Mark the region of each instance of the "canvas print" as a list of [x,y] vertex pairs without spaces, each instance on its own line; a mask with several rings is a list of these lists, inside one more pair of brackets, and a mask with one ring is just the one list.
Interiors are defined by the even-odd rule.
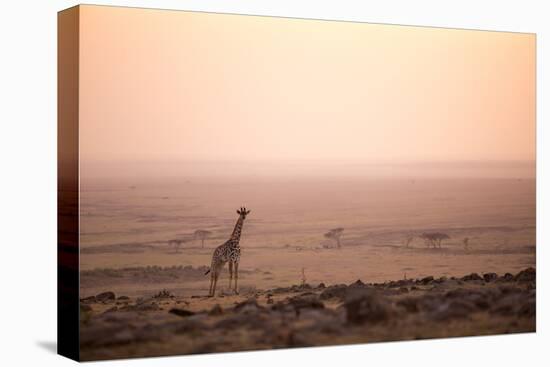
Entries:
[[[85,5],[60,12],[60,73],[64,73],[60,94],[60,219],[67,228],[60,237],[60,286],[66,312],[62,321],[77,328],[78,359],[87,360],[226,352],[530,332],[536,331],[536,259],[535,34],[438,28]],[[75,298],[77,311],[68,304]]]

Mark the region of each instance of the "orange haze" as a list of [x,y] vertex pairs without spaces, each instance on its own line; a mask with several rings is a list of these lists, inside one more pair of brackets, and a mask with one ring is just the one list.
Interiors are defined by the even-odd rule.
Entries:
[[531,161],[535,159],[535,35],[531,34],[428,28],[357,23],[93,6],[81,6],[80,121],[80,155],[83,165],[100,162],[235,161],[242,162],[327,161],[338,162]]

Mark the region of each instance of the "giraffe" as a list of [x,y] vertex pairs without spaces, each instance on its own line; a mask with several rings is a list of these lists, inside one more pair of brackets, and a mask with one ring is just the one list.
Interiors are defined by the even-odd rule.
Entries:
[[229,288],[230,290],[233,277],[233,265],[235,270],[234,290],[237,295],[238,293],[238,271],[240,256],[240,248],[239,243],[243,225],[245,218],[251,212],[244,207],[241,207],[237,212],[239,216],[231,236],[229,240],[216,248],[213,255],[210,269],[205,274],[211,273],[211,277],[209,295],[211,297],[215,296],[215,291],[219,275],[225,264],[227,261],[229,264]]

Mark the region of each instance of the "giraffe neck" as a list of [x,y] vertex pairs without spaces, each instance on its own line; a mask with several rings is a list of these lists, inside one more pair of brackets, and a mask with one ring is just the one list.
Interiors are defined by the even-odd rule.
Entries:
[[230,239],[234,246],[238,246],[239,244],[241,233],[244,221],[242,217],[239,217],[236,224]]

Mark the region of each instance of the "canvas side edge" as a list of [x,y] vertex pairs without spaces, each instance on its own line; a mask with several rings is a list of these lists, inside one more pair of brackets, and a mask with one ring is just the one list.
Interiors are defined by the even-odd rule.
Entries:
[[79,133],[79,18],[80,12],[78,6],[58,12],[58,65],[58,106],[58,200],[57,217],[58,221],[57,288],[57,318],[57,346],[59,354],[74,360],[80,360],[79,345],[79,201],[79,164],[78,153],[79,145],[78,141]]

